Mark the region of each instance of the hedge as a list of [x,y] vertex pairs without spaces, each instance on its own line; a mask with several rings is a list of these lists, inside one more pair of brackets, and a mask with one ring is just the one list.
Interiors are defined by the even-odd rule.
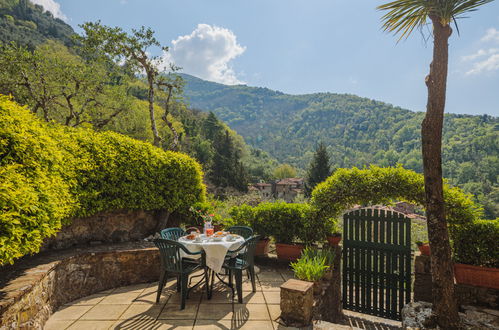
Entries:
[[[425,205],[424,175],[400,167],[392,167],[382,168],[373,165],[365,169],[352,168],[348,169],[338,169],[324,182],[316,186],[312,193],[311,204],[314,210],[321,218],[333,221],[344,211],[358,204],[362,205],[385,204],[395,200],[405,201],[414,204]],[[482,209],[476,206],[468,195],[459,188],[444,184],[444,195],[445,207],[448,223],[452,225],[468,224],[482,217]]]
[[281,202],[266,202],[254,207],[246,205],[231,208],[230,213],[233,224],[251,226],[257,234],[264,236],[273,236],[278,243],[285,243],[289,244],[298,241],[306,243],[311,243],[325,238],[326,222],[317,220],[310,211],[310,206],[307,204],[297,204]]
[[458,227],[454,232],[452,236],[453,242],[454,261],[460,263],[481,266],[499,268],[499,219],[494,220],[478,220],[472,223]]
[[27,254],[38,252],[45,238],[54,235],[61,227],[62,223],[75,216],[89,216],[100,211],[122,209],[139,209],[150,210],[165,209],[171,211],[188,209],[192,204],[204,201],[205,193],[200,165],[188,156],[180,153],[166,152],[151,145],[113,132],[98,133],[90,129],[76,129],[41,121],[27,109],[18,105],[5,96],[0,97],[0,264],[12,263],[15,259]]

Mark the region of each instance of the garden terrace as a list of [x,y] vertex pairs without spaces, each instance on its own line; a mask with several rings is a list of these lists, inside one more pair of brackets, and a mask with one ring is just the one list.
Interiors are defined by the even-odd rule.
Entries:
[[[170,280],[163,291],[159,304],[155,304],[158,273],[158,251],[150,242],[128,242],[67,250],[49,251],[17,261],[15,265],[3,267],[0,272],[0,297],[0,329],[23,328],[65,329],[164,329],[172,328],[189,329],[226,328],[255,329],[289,329],[277,322],[280,315],[280,286],[294,276],[286,262],[280,262],[274,256],[257,258],[258,269],[257,274],[256,293],[251,292],[251,283],[246,279],[243,284],[244,295],[242,305],[232,301],[230,289],[216,281],[212,300],[207,300],[203,287],[191,292],[185,310],[179,310],[179,295],[175,289],[175,280]],[[375,326],[379,329],[398,329],[399,322],[385,323],[375,318],[352,314],[347,314],[346,325],[333,325],[338,329],[350,329],[354,327],[369,329]],[[331,325],[323,322],[315,325],[326,329]]]

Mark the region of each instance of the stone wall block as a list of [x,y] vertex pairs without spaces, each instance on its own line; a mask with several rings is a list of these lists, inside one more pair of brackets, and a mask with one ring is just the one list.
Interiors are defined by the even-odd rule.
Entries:
[[294,279],[290,279],[281,286],[281,300],[280,304],[281,308],[281,318],[288,324],[292,324],[302,326],[307,326],[311,324],[314,301],[313,290],[313,283]]
[[[129,210],[117,210],[109,212],[102,212],[89,217],[69,219],[56,236],[47,239],[41,249],[43,251],[55,249],[62,249],[80,245],[104,243],[115,243],[141,240],[155,233],[160,217],[161,212],[157,211]],[[172,223],[175,219],[170,219]]]

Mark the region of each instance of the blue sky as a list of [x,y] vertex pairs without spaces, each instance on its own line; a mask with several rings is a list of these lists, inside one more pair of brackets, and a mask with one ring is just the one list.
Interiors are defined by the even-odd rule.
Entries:
[[[157,38],[165,45],[171,46],[171,54],[166,57],[182,66],[185,72],[210,80],[226,83],[242,82],[251,86],[266,87],[288,93],[297,94],[320,92],[350,93],[383,101],[416,111],[424,111],[426,103],[426,88],[423,82],[431,61],[432,41],[426,41],[421,33],[415,32],[408,40],[397,43],[397,37],[381,32],[380,13],[374,8],[385,1],[353,0],[254,0],[250,1],[232,0],[32,0],[50,8],[74,27],[86,21],[101,20],[103,24],[122,27],[127,30],[145,25],[156,31]],[[495,1],[459,21],[460,37],[455,30],[450,42],[449,74],[447,112],[458,113],[499,115],[499,1]]]

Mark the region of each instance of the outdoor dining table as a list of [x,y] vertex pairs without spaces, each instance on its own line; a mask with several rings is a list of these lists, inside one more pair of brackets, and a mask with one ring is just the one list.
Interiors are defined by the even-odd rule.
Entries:
[[[211,237],[206,237],[205,235],[201,235],[201,241],[189,240],[185,236],[179,238],[178,242],[184,245],[190,252],[196,252],[204,250],[206,258],[206,266],[216,273],[220,273],[226,256],[229,250],[234,250],[240,247],[245,241],[243,237],[236,235],[233,236],[235,240],[227,240],[227,237],[220,237],[218,241]],[[184,257],[192,258],[193,256],[186,254]]]
[[[178,239],[178,242],[184,245],[189,251],[193,252],[204,251],[204,261],[207,273],[206,284],[208,291],[208,299],[211,299],[215,275],[223,283],[229,286],[233,290],[232,284],[224,281],[217,275],[222,271],[222,267],[229,250],[235,250],[245,243],[245,239],[241,236],[237,235],[233,235],[234,239],[229,241],[226,237],[221,237],[217,239],[203,235],[199,235],[201,239],[199,241],[187,239],[185,236]],[[192,258],[192,255],[188,255],[181,251],[180,252],[182,257]],[[199,259],[201,256],[197,256]]]

